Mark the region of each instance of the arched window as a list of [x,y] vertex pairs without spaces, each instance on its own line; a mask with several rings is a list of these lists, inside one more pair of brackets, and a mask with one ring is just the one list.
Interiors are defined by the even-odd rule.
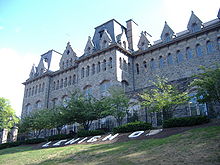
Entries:
[[220,36],[217,40],[219,51],[220,49]]
[[113,67],[112,62],[112,57],[110,57],[109,60],[109,68],[112,68]]
[[35,94],[37,94],[38,90],[38,85],[36,85],[35,90]]
[[92,96],[92,86],[91,85],[87,85],[87,86],[82,89],[84,89],[84,93],[86,97]]
[[56,88],[58,91],[59,87],[59,80],[57,80],[57,84]]
[[210,54],[214,52],[214,49],[213,42],[209,41],[207,41],[206,46],[208,55],[209,54]]
[[139,74],[139,65],[140,64],[136,63],[136,73]]
[[104,58],[103,63],[103,71],[106,71],[106,60]]
[[60,84],[60,88],[63,88],[63,79],[61,79]]
[[41,92],[41,84],[39,84],[38,94],[39,93]]
[[42,85],[42,92],[44,92],[45,84],[44,82]]
[[32,108],[30,103],[28,103],[25,107],[26,113],[29,114],[31,110],[31,108]]
[[96,74],[95,73],[95,64],[92,64],[92,75]]
[[186,58],[188,59],[192,59],[193,57],[192,51],[189,46],[188,48],[187,46],[186,51]]
[[77,83],[76,82],[76,75],[74,73],[73,78],[73,84]]
[[145,61],[143,61],[143,66],[146,70],[147,68],[147,62]]
[[122,60],[120,56],[119,61],[119,67],[122,68]]
[[64,81],[64,87],[68,86],[67,85],[67,76]]
[[84,78],[84,68],[82,68],[81,71],[81,78]]
[[120,83],[122,83],[122,87],[125,93],[128,89],[129,83],[125,80],[124,80]]
[[127,48],[126,43],[127,42],[123,41],[123,46],[125,50]]
[[34,94],[34,90],[35,88],[33,86],[32,91],[32,97]]
[[98,74],[101,70],[101,64],[102,63],[98,62],[97,67],[97,72]]
[[203,53],[201,45],[197,44],[196,47],[196,52],[197,56],[200,56],[198,57],[203,56]]
[[72,83],[72,76],[69,76],[68,86],[69,84],[69,87]]
[[128,71],[130,74],[131,70],[131,65],[129,61],[128,63]]
[[193,23],[191,27],[191,31],[193,32],[197,32],[200,31],[201,28],[198,24],[194,23]]
[[126,71],[127,71],[127,64],[126,60],[123,59],[123,70]]
[[162,68],[164,67],[164,59],[161,55],[159,58],[159,67]]
[[41,106],[41,101],[39,99],[36,103],[36,109],[40,109],[42,105]]
[[183,58],[183,54],[178,50],[176,54],[177,56],[177,61],[178,63],[182,63],[184,59]]
[[167,42],[171,41],[171,37],[169,33],[166,33],[165,36],[165,42]]
[[100,85],[100,92],[102,96],[107,96],[108,94],[108,90],[110,86],[110,81],[108,80],[104,80]]
[[168,65],[172,65],[173,63],[173,59],[171,54],[169,53],[167,57],[167,61]]
[[151,70],[154,70],[156,67],[155,61],[156,60],[152,59],[151,58],[150,65]]
[[52,108],[55,108],[58,104],[58,99],[56,98],[55,97],[52,101]]
[[55,90],[56,88],[56,82],[54,80],[52,90]]
[[88,78],[90,71],[90,66],[87,66],[86,71],[86,75]]

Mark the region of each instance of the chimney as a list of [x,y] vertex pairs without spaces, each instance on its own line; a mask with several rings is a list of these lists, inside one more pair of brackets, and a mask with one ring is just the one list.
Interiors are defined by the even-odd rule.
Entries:
[[137,24],[131,19],[127,21],[126,20],[127,28],[127,32],[128,44],[128,48],[133,51],[139,50],[138,49],[138,47],[137,47],[139,39],[139,33],[138,24]]

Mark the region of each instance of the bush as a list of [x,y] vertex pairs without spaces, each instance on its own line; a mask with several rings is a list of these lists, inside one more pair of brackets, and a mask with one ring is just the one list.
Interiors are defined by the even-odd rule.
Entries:
[[84,137],[93,136],[105,134],[105,131],[103,130],[79,130],[77,134],[78,137]]
[[138,131],[144,130],[148,130],[152,128],[151,124],[145,122],[139,121],[136,122],[128,123],[124,125],[114,128],[113,131],[115,133],[124,133]]
[[66,139],[71,138],[74,136],[70,134],[58,134],[56,135],[55,135],[47,137],[48,141],[52,141]]
[[28,139],[24,141],[20,142],[23,144],[36,144],[41,143],[47,141],[47,139],[43,138],[38,138],[34,139]]
[[206,116],[190,116],[192,117],[188,117],[174,118],[166,120],[163,122],[163,126],[164,128],[179,127],[190,126],[197,125],[205,123],[208,123],[209,121],[208,117]]

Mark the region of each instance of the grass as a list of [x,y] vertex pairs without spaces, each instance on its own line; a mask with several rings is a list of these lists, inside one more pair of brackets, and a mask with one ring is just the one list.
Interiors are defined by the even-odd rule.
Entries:
[[11,165],[21,165],[25,164],[32,165],[42,164],[47,165],[62,164],[66,165],[71,164],[83,165],[81,164],[96,165],[115,165],[144,164],[157,165],[161,164],[166,165],[172,165],[176,164],[179,165],[183,164],[202,165],[220,165],[220,126],[213,126],[211,127],[193,129],[183,133],[160,139],[140,140],[110,144],[102,144],[80,145],[72,145],[64,147],[43,149],[34,149],[29,146],[22,146],[0,150],[0,164]]

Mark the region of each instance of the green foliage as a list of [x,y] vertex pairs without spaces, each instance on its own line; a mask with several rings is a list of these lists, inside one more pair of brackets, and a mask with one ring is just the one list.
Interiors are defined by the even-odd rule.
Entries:
[[103,130],[80,130],[77,132],[77,136],[80,137],[86,137],[100,135],[105,134],[105,131]]
[[116,126],[113,130],[114,133],[124,133],[138,131],[144,130],[148,130],[152,128],[151,124],[145,122],[139,121],[138,121],[136,122],[128,123],[124,125],[117,127]]
[[2,97],[0,97],[0,130],[4,128],[9,129],[11,128],[18,123],[19,120],[17,116],[16,118],[15,112],[12,108],[10,104],[9,100],[6,99]]
[[154,88],[144,92],[143,94],[140,94],[140,96],[143,100],[141,104],[142,106],[146,108],[151,112],[162,112],[163,114],[164,119],[170,118],[172,116],[172,112],[178,105],[186,103],[189,99],[188,93],[186,92],[179,92],[178,89],[177,91],[173,85],[168,84],[168,82],[166,79],[158,77],[156,82],[153,82]]
[[217,69],[210,69],[203,67],[201,67],[204,73],[199,74],[195,76],[196,78],[191,84],[191,86],[196,88],[197,90],[197,100],[202,103],[209,102],[219,102],[220,104],[220,67],[219,65],[215,68]]
[[169,119],[164,121],[163,126],[164,128],[179,127],[190,126],[202,124],[204,123],[208,123],[209,122],[209,118],[208,120],[207,116],[192,116],[190,117],[175,118]]
[[109,92],[110,92],[110,96],[107,97],[103,100],[105,100],[105,104],[107,108],[106,111],[102,112],[107,116],[108,115],[111,115],[115,117],[118,124],[119,125],[123,124],[122,123],[123,118],[128,114],[129,100],[129,99],[125,94],[122,88],[116,87],[112,88],[111,88]]
[[66,139],[74,137],[72,136],[74,135],[66,134],[59,134],[55,135],[47,137],[48,141],[52,141]]
[[101,111],[105,111],[106,107],[104,101],[105,100],[99,100],[91,96],[85,96],[81,94],[78,92],[74,92],[71,97],[68,103],[67,107],[63,107],[62,110],[64,114],[64,118],[68,125],[76,122],[83,125],[84,129],[88,130],[93,120],[96,120],[101,118],[105,116],[104,115]]

